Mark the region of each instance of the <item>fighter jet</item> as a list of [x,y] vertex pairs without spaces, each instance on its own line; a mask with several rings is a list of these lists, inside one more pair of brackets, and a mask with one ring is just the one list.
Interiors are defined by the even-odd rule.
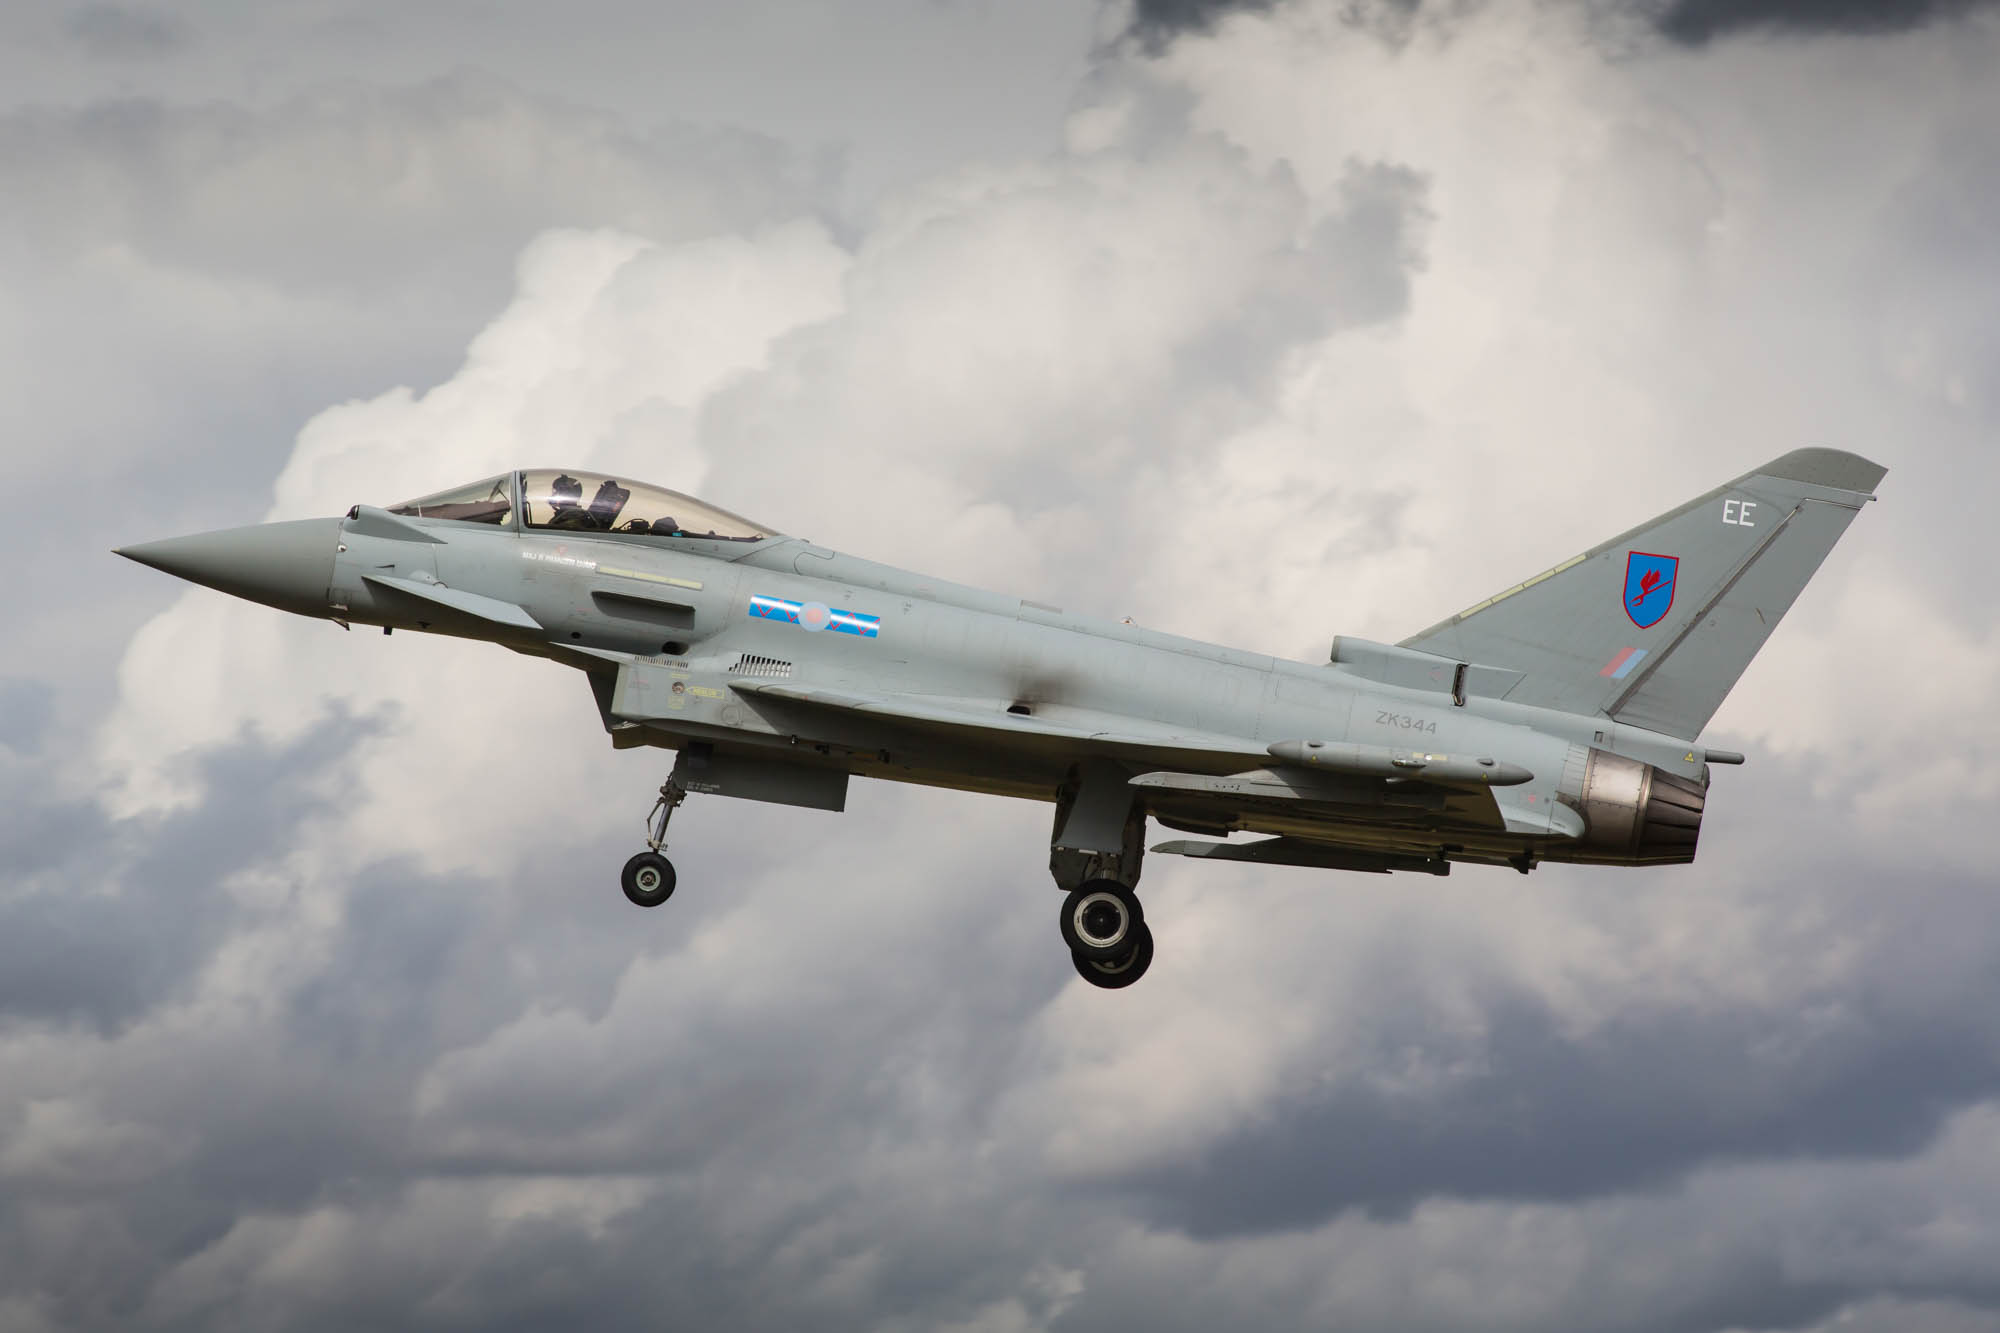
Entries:
[[840,811],[853,775],[1053,802],[1049,868],[1063,896],[1059,932],[1084,980],[1110,990],[1130,985],[1149,969],[1155,945],[1137,893],[1149,819],[1184,835],[1150,850],[1208,861],[1446,875],[1457,862],[1533,870],[1538,864],[1670,865],[1694,860],[1713,765],[1745,761],[1697,737],[1886,471],[1858,455],[1814,447],[1793,452],[1393,644],[1338,636],[1324,665],[1285,660],[1070,613],[1054,605],[975,589],[828,550],[674,491],[577,469],[519,470],[384,508],[360,503],[343,516],[255,525],[124,547],[117,554],[239,597],[327,621],[483,639],[583,671],[614,747],[658,746],[678,752],[621,882],[632,904],[656,908],[676,891],[676,871],[665,855],[670,819],[691,793]]

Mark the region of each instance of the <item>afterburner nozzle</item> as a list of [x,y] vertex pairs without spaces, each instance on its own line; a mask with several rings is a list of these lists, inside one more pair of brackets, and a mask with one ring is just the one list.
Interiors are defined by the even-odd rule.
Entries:
[[337,518],[314,518],[220,530],[119,548],[114,553],[184,579],[256,602],[309,615],[326,615],[342,521]]

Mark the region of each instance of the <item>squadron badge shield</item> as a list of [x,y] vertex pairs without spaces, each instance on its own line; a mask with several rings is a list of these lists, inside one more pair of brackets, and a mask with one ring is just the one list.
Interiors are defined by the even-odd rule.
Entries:
[[1672,605],[1679,557],[1631,551],[1628,556],[1623,598],[1625,611],[1634,624],[1641,628],[1649,628],[1661,620]]

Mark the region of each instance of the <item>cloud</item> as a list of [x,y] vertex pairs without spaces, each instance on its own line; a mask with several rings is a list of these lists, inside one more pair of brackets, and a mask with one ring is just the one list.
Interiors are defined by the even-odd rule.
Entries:
[[1847,34],[1873,34],[1898,32],[1991,7],[1991,0],[1896,0],[1891,4],[1872,0],[1730,0],[1674,0],[1659,8],[1653,20],[1661,32],[1674,40],[1697,45],[1740,32],[1761,30],[1792,34],[1832,33]]
[[[574,466],[635,464],[698,487],[705,470],[685,435],[692,408],[718,383],[753,366],[773,336],[834,307],[845,257],[817,224],[797,222],[757,239],[726,237],[669,248],[618,233],[551,233],[521,260],[521,296],[476,341],[459,376],[419,397],[405,390],[330,409],[308,424],[277,488],[271,519],[340,512],[355,502],[389,503],[557,453]],[[326,623],[261,616],[256,608],[196,590],[142,632],[124,670],[131,705],[117,712],[107,732],[109,780],[123,788],[132,809],[197,800],[200,791],[176,765],[203,737],[246,729],[282,741],[297,736],[324,715],[327,700],[348,700],[364,716],[395,706],[410,725],[439,729],[432,772],[384,755],[383,786],[371,785],[392,822],[459,796],[443,780],[471,751],[441,742],[445,733],[486,734],[496,763],[511,749],[507,733],[480,726],[496,702],[486,690],[527,690],[512,707],[529,712],[538,677],[487,652],[474,667],[455,646],[421,642],[416,652],[433,665],[427,682],[380,674],[358,679],[323,650]],[[301,655],[320,663],[314,682],[271,667]],[[560,677],[587,708],[584,682]],[[559,426],[564,445],[553,451],[545,429]],[[466,671],[475,672],[483,688],[467,691]]]
[[[1643,18],[1657,32],[1675,42],[1698,46],[1725,36],[1758,32],[1797,36],[1822,34],[1867,35],[1893,34],[1990,8],[1992,0],[1754,0],[1623,0],[1618,4],[1597,7],[1614,22],[1624,14]],[[1231,14],[1262,14],[1275,8],[1279,0],[1133,0],[1127,32],[1155,51],[1181,33],[1206,33]],[[1449,26],[1484,4],[1424,4],[1422,0],[1373,0],[1341,7],[1341,19],[1359,29],[1372,25],[1380,32],[1407,33],[1414,17]],[[1586,3],[1575,3],[1573,9],[1580,12],[1593,8]]]
[[1,232],[0,393],[9,402],[16,485],[67,500],[23,507],[3,538],[16,557],[57,568],[22,591],[12,629],[39,649],[12,670],[54,682],[92,678],[105,698],[126,623],[160,608],[166,588],[157,576],[109,557],[110,546],[227,524],[259,509],[301,423],[327,405],[450,376],[473,336],[510,298],[515,257],[538,235],[556,226],[632,228],[661,242],[728,234],[813,213],[824,164],[756,133],[681,124],[636,125],[470,71],[399,88],[349,81],[255,107],[210,100],[184,105],[112,97],[78,106],[50,104],[0,111],[0,193],[17,202]]
[[10,755],[4,769],[7,796],[0,834],[10,872],[7,892],[0,896],[0,1012],[25,1020],[86,1023],[102,1033],[119,1030],[185,990],[239,919],[231,880],[280,859],[302,823],[326,804],[315,783],[369,728],[337,715],[273,753],[243,742],[209,747],[197,759],[199,778],[218,798],[161,820],[106,823],[96,802],[53,794],[45,786],[46,752]]
[[158,57],[164,55],[189,39],[187,27],[169,15],[106,4],[90,4],[74,10],[63,20],[68,33],[89,54],[97,58],[125,59]]
[[17,677],[0,678],[0,745],[17,752],[30,752],[40,746],[50,719],[48,713],[56,691],[41,681]]
[[1182,32],[1204,31],[1231,12],[1257,12],[1269,9],[1274,0],[1136,0],[1131,7],[1130,31],[1145,40],[1156,44]]
[[[1919,953],[1883,943],[1880,958],[1823,980],[1784,979],[1788,1000],[1816,1016],[1809,1024],[1743,1000],[1711,1012],[1662,1003],[1639,986],[1634,1004],[1584,1025],[1547,995],[1524,994],[1519,976],[1479,979],[1464,986],[1478,1022],[1462,1025],[1436,1003],[1437,974],[1391,948],[1380,959],[1350,958],[1358,988],[1375,1002],[1334,1078],[1314,1079],[1310,1068],[1291,1068],[1263,1102],[1269,1114],[1237,1125],[1189,1153],[1177,1145],[1118,1178],[1162,1223],[1198,1235],[1294,1229],[1359,1209],[1396,1215],[1431,1197],[1531,1199],[1586,1198],[1659,1186],[1710,1160],[1804,1153],[1825,1157],[1901,1155],[1919,1150],[1950,1108],[2000,1093],[2000,1071],[1963,1053],[1990,1048],[2000,1035],[1983,1023],[1964,1024],[1951,1006],[1919,1016],[1908,1007],[1925,1003],[1886,968]],[[1986,883],[1914,884],[1903,884],[1937,915],[1961,919],[1988,893]],[[1954,958],[1951,988],[1989,985],[1997,940],[1989,936]],[[1835,932],[1867,922],[1867,910],[1843,904]],[[1836,950],[1837,932],[1809,946]],[[1344,1014],[1328,1026],[1345,1028],[1359,1017]]]
[[[700,419],[723,494],[746,495],[754,484],[771,521],[848,550],[867,542],[880,557],[976,583],[1025,578],[1043,599],[1110,610],[1144,578],[1152,541],[1105,549],[1103,521],[1078,502],[1123,484],[1147,489],[1150,503],[1121,505],[1114,519],[1147,534],[1201,519],[1214,437],[1257,419],[1289,360],[1332,334],[1387,323],[1401,314],[1423,245],[1424,183],[1410,172],[1361,163],[1344,173],[1328,206],[1315,210],[1286,167],[1253,168],[1242,155],[1202,136],[1136,160],[1103,152],[915,196],[859,251],[842,316],[784,340],[768,369],[729,385]],[[773,467],[809,431],[829,443]],[[1123,608],[1148,616],[1163,605],[1149,598]],[[949,440],[951,468],[926,468]],[[855,500],[827,513],[823,497],[845,494]],[[892,525],[869,520],[869,510],[896,514]],[[893,397],[868,386],[897,383]]]
[[[456,640],[352,635],[191,589],[119,645],[115,697],[49,685],[88,727],[16,725],[8,735],[0,940],[0,1320],[78,1327],[617,1325],[674,1316],[699,1327],[1696,1329],[1991,1326],[1999,1216],[1991,863],[1981,821],[1997,789],[1992,620],[1973,497],[1991,489],[1995,323],[1978,278],[2000,266],[1979,220],[1999,192],[1987,17],[1856,43],[1645,43],[1614,56],[1574,10],[1490,6],[1383,40],[1394,7],[1284,5],[1100,59],[1058,149],[1026,160],[964,162],[837,223],[752,141],[717,135],[674,176],[612,120],[521,102],[555,144],[609,143],[587,225],[550,227],[530,186],[545,149],[499,145],[494,190],[418,190],[395,226],[314,229],[323,263],[213,220],[231,198],[282,233],[290,149],[320,142],[320,203],[395,186],[423,107],[438,99],[455,170],[477,153],[483,91],[346,91],[292,105],[297,138],[224,113],[179,136],[50,122],[95,165],[54,188],[87,245],[44,220],[30,249],[69,265],[120,247],[161,257],[160,328],[220,292],[272,289],[271,312],[413,280],[466,209],[476,279],[507,252],[513,293],[436,373],[327,397],[286,449],[230,437],[231,492],[159,491],[146,511],[167,530],[343,510],[542,460],[631,470],[847,551],[1204,637],[1316,659],[1333,631],[1393,638],[1792,446],[1833,443],[1883,457],[1892,475],[1719,720],[1754,763],[1720,774],[1696,867],[1398,880],[1153,862],[1143,885],[1161,954],[1143,986],[1109,996],[1076,982],[1053,931],[1045,806],[859,783],[843,816],[695,798],[674,824],[682,887],[668,908],[636,914],[611,886],[667,757],[610,750],[583,682],[557,667]],[[191,153],[208,185],[140,178]]]
[[1109,1327],[1111,1310],[1140,1311],[1171,1329],[1220,1317],[1245,1290],[1281,1293],[1294,1325],[1416,1329],[1577,1327],[1644,1330],[1841,1327],[1840,1311],[1888,1302],[1863,1294],[1914,1277],[1926,1291],[1952,1285],[1957,1297],[1902,1297],[1949,1328],[1949,1317],[1992,1324],[1992,1285],[1974,1251],[1947,1241],[1917,1260],[1905,1240],[1937,1221],[1990,1215],[1992,1179],[1980,1156],[1991,1144],[1992,1115],[1986,1110],[1958,1118],[1927,1152],[1900,1164],[1834,1163],[1806,1159],[1708,1171],[1673,1190],[1604,1198],[1579,1207],[1434,1201],[1395,1221],[1353,1214],[1296,1236],[1206,1247],[1167,1233],[1122,1234],[1107,1261],[1095,1267],[1076,1322],[1083,1327]]
[[18,109],[0,122],[0,172],[41,186],[15,237],[69,256],[124,248],[136,263],[326,297],[364,289],[387,297],[414,282],[423,296],[474,281],[482,292],[524,240],[554,224],[611,225],[671,239],[729,231],[808,208],[814,164],[762,135],[682,124],[639,130],[584,106],[534,95],[492,75],[463,71],[414,86],[390,87],[343,81],[259,110],[225,103],[179,106],[142,100],[110,101],[74,110]]

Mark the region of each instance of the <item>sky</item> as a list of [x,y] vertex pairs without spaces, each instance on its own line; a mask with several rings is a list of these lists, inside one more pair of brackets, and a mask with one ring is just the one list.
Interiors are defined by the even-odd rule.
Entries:
[[[2000,801],[2000,661],[1987,503],[2000,475],[2000,5],[1839,0],[913,0],[188,3],[0,7],[0,446],[15,478],[0,703],[0,1332],[618,1327],[973,1331],[1273,1328],[1965,1333],[2000,1329],[2000,873],[1985,832]],[[1392,641],[1785,451],[1850,448],[1890,468],[1880,490],[1704,735],[1750,761],[1716,773],[1694,866],[1387,877],[1152,860],[1141,885],[1159,954],[1140,985],[1104,993],[1077,980],[1056,933],[1046,805],[857,781],[841,815],[694,797],[674,821],[675,899],[641,913],[614,886],[671,755],[611,749],[580,677],[484,644],[354,633],[235,601],[114,558],[114,545],[406,498],[521,465],[625,471],[856,555],[1193,637],[1317,663],[1335,633]]]

